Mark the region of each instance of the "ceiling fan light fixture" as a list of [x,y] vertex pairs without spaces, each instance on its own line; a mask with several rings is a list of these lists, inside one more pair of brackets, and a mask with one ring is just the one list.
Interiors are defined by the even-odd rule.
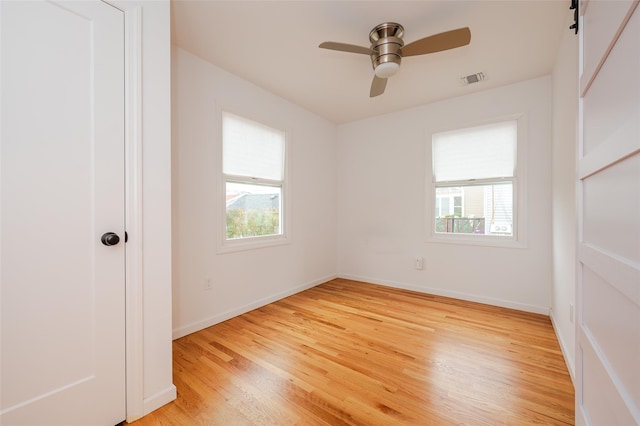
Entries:
[[396,74],[401,66],[395,62],[385,62],[377,65],[375,69],[375,73],[377,77],[383,78],[387,78],[392,76]]

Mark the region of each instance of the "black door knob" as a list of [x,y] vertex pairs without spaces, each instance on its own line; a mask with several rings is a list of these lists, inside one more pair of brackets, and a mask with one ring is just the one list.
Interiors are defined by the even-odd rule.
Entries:
[[111,232],[106,232],[108,233],[103,234],[101,238],[101,242],[106,246],[111,246],[116,245],[118,244],[120,240],[119,236],[115,233]]

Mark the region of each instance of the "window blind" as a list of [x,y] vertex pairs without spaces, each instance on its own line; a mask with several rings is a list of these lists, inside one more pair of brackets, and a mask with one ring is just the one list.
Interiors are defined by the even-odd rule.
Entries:
[[517,120],[503,122],[437,134],[432,135],[432,153],[434,182],[457,181],[492,178],[513,177],[515,172],[516,162],[517,130]]
[[285,133],[280,131],[229,113],[223,113],[222,118],[223,136],[223,174],[275,180],[283,180],[283,172],[285,137]]

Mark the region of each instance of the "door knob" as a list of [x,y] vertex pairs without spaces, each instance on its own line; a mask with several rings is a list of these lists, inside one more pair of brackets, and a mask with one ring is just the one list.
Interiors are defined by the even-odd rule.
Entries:
[[111,232],[106,232],[108,233],[103,234],[101,238],[101,242],[106,246],[111,246],[116,245],[118,244],[120,240],[119,236],[115,233]]

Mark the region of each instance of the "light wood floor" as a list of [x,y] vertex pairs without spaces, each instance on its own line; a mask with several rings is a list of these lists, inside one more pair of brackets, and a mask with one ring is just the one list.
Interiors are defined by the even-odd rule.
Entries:
[[174,382],[178,390],[178,399],[135,423],[135,425],[441,425],[460,424],[477,425],[574,424],[574,390],[549,318],[544,316],[341,279],[337,279],[177,340],[173,343]]

